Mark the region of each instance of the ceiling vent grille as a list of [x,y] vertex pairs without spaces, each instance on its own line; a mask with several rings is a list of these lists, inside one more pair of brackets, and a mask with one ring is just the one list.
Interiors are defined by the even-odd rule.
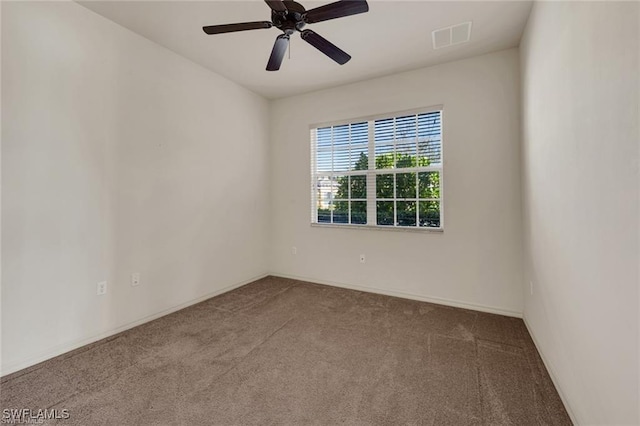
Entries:
[[470,39],[472,23],[470,21],[459,24],[435,30],[432,33],[433,48],[437,49],[468,42]]

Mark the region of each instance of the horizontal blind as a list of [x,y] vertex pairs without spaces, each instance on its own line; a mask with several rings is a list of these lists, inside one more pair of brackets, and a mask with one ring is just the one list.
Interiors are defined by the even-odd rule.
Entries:
[[311,197],[312,223],[318,223],[411,227],[441,227],[442,112],[438,110],[315,128],[311,128]]

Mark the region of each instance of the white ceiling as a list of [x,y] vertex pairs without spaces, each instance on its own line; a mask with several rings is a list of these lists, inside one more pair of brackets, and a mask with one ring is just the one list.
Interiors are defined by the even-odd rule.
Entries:
[[[291,42],[291,59],[286,57],[279,72],[266,72],[265,67],[276,37],[281,32],[275,28],[217,35],[206,35],[201,28],[206,25],[270,20],[270,9],[262,0],[246,1],[79,1],[82,5],[127,28],[251,90],[268,98],[279,98],[486,53],[518,45],[531,7],[531,1],[369,1],[370,9],[367,13],[314,24],[308,26],[350,54],[353,59],[341,67],[295,35]],[[469,43],[433,50],[430,31],[466,21],[473,21],[471,39]],[[307,10],[331,2],[302,1]]]

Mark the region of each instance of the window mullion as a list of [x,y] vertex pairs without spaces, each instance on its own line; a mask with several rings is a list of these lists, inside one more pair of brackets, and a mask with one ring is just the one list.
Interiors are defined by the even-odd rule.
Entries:
[[[347,207],[347,223],[350,224],[352,223],[351,218],[351,175],[345,175],[348,184],[347,193],[347,201],[346,199]],[[352,153],[352,127],[350,123],[348,126],[348,152],[347,156],[348,160],[347,167],[347,171],[351,171]]]
[[347,210],[348,215],[347,219],[347,223],[350,224],[352,223],[351,218],[351,199],[352,197],[351,192],[352,184],[351,180],[351,176],[346,176],[348,184],[347,202],[348,212]]
[[[393,160],[392,169],[397,169],[397,160],[398,156],[397,151],[397,117],[393,117]],[[397,226],[397,198],[396,189],[397,181],[396,183],[397,176],[394,171],[393,178],[393,227]]]
[[375,152],[375,122],[371,119],[368,123],[368,169],[366,177],[367,193],[366,192],[367,200],[366,206],[367,212],[367,225],[377,225],[376,216],[377,215],[376,208],[376,203],[375,199],[376,195]]
[[[420,115],[416,114],[415,119],[415,126],[414,130],[415,140],[415,151],[416,155],[415,166],[416,168],[420,166],[419,138],[419,126],[418,124]],[[416,201],[415,208],[416,222],[416,226],[418,227],[420,226],[419,219],[419,210],[420,206],[419,197],[419,172],[416,170],[415,173],[415,179]]]
[[393,192],[394,216],[393,214],[394,219],[393,226],[397,226],[398,223],[397,218],[397,198],[396,189],[397,185],[396,178],[397,180],[397,175],[395,172],[393,175]]
[[416,226],[418,227],[420,226],[419,221],[419,211],[420,203],[419,199],[420,197],[419,189],[420,191],[419,184],[419,174],[417,171],[415,174],[416,203],[415,214],[416,212]]
[[311,135],[311,151],[310,155],[311,171],[311,219],[312,223],[318,222],[317,211],[318,206],[317,199],[317,162],[316,164],[317,140],[316,136],[317,132],[317,128],[310,131]]
[[329,207],[330,219],[330,223],[334,223],[334,219],[335,193],[334,194],[335,189],[334,184],[335,176],[334,163],[335,165],[334,152],[334,148],[335,140],[334,138],[335,130],[333,126],[331,129],[331,166],[330,187],[331,193]]

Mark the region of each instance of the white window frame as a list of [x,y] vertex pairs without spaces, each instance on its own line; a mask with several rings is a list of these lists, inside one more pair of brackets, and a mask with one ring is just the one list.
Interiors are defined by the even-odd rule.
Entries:
[[[444,232],[444,226],[444,153],[444,108],[442,104],[428,107],[375,115],[344,120],[309,125],[311,152],[311,226],[317,227],[403,231],[416,232]],[[368,170],[353,170],[327,173],[332,176],[357,176],[366,175],[367,199],[367,224],[337,223],[318,222],[317,211],[318,202],[317,191],[317,174],[316,130],[320,128],[368,122]],[[430,113],[440,111],[441,128],[440,137],[440,160],[439,164],[422,167],[375,169],[375,121],[411,115]],[[440,196],[438,200],[440,204],[440,227],[412,226],[398,226],[396,219],[397,209],[394,204],[394,225],[377,225],[376,201],[399,201],[396,197],[388,199],[376,199],[376,175],[382,175],[408,173],[420,173],[423,172],[439,172]],[[421,200],[416,198],[417,203]]]

